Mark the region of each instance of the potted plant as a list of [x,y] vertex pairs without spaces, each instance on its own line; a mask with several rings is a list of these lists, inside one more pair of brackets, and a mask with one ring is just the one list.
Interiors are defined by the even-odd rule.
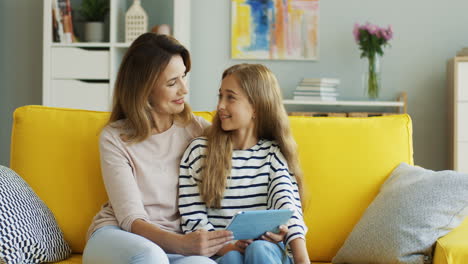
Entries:
[[109,0],[83,0],[81,6],[80,13],[86,22],[85,21],[84,29],[85,33],[84,37],[85,41],[90,42],[102,42],[104,39],[104,20],[109,10]]

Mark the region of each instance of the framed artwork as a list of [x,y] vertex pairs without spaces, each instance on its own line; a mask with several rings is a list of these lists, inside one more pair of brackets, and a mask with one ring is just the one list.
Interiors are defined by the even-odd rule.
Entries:
[[231,55],[233,59],[255,59],[284,60],[318,60],[318,34],[319,0],[231,0]]

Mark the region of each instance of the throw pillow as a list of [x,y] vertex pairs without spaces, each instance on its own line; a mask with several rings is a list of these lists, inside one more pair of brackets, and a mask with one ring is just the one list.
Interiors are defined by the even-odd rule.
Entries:
[[63,235],[52,213],[42,200],[39,198],[25,181],[13,171],[7,167],[0,166],[0,263],[3,261],[7,263],[31,263],[56,262],[67,258],[71,253],[71,249],[64,239]]
[[432,263],[432,253],[433,247],[438,238],[443,236],[460,224],[468,214],[468,175],[450,171],[441,171],[437,172],[401,163],[392,173],[382,186],[379,193],[367,209],[346,240],[344,244],[333,259],[333,263],[363,264],[370,263],[409,263],[413,264]]

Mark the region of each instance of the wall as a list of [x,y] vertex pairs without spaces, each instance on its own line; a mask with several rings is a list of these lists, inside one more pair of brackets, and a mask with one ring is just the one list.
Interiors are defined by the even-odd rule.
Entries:
[[230,1],[208,0],[197,0],[197,5],[192,5],[191,22],[191,52],[193,56],[193,70],[191,74],[191,104],[195,110],[210,110],[214,109],[222,71],[228,66],[241,62],[264,63],[278,76],[285,98],[290,98],[297,83],[302,77],[336,77],[341,79],[340,95],[346,98],[359,98],[364,99],[360,81],[362,71],[358,48],[352,36],[352,31],[355,21],[361,24],[367,21],[383,26],[393,25],[395,34],[390,47],[386,49],[382,63],[383,73],[383,87],[380,99],[394,100],[401,91],[406,91],[409,97],[408,110],[413,120],[414,136],[414,155],[416,164],[433,169],[443,169],[447,167],[446,98],[447,94],[445,84],[446,61],[464,46],[468,46],[468,17],[465,12],[468,8],[468,0],[450,0],[443,2],[420,0],[407,1],[403,0],[388,1],[360,0],[351,1],[325,0],[320,1],[320,41],[319,61],[313,62],[285,61],[247,61],[230,59]]
[[1,0],[0,3],[0,165],[9,166],[9,156],[12,116],[14,109],[20,106],[30,104],[41,104],[42,98],[41,92],[42,80],[41,74],[42,70],[42,1],[20,0]]
[[[386,50],[383,62],[383,99],[392,99],[401,91],[407,91],[409,96],[409,111],[414,123],[414,137],[415,163],[433,169],[445,169],[447,156],[445,67],[447,59],[452,57],[463,47],[468,45],[468,0],[449,0],[442,2],[417,0],[409,1],[398,0],[392,1],[358,0],[354,1],[322,0],[320,22],[320,58],[318,62],[260,61],[272,69],[279,78],[285,97],[290,97],[297,82],[303,77],[337,77],[341,79],[340,90],[342,97],[361,97],[359,52],[353,40],[351,32],[355,22],[363,23],[367,21],[381,25],[393,24],[396,37],[391,41],[392,47]],[[12,115],[14,109],[21,105],[41,103],[42,41],[42,1],[20,0],[1,0],[0,8],[0,165],[8,165]],[[191,77],[191,103],[195,110],[211,110],[215,108],[220,75],[225,67],[244,61],[230,59],[230,0],[196,0],[196,4],[192,4],[192,29],[191,50],[193,57],[193,71]],[[150,25],[172,21],[172,10],[160,11],[170,7],[166,1],[143,5],[150,15]]]

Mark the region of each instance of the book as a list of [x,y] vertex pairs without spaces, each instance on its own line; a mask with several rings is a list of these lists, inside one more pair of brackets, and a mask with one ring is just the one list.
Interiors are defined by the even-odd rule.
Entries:
[[306,96],[296,95],[292,98],[295,100],[302,101],[336,101],[337,99],[337,97],[335,96]]
[[318,86],[308,86],[300,85],[296,87],[296,91],[310,91],[327,92],[335,92],[337,91],[336,87]]
[[63,32],[63,23],[62,25],[60,10],[58,6],[58,0],[53,0],[52,3],[52,19],[53,41],[56,42],[60,42],[64,39]]
[[75,37],[73,29],[72,10],[70,0],[56,0],[57,2],[57,7],[59,11],[60,18],[59,20],[61,23],[63,27],[63,38],[60,39],[62,43],[71,43],[76,41],[76,37]]
[[339,79],[329,78],[303,78],[301,82],[301,84],[323,84],[334,85],[338,85],[340,84],[340,80]]
[[335,97],[339,95],[338,93],[330,92],[318,92],[298,91],[294,91],[293,93],[294,95],[305,96],[335,96]]

